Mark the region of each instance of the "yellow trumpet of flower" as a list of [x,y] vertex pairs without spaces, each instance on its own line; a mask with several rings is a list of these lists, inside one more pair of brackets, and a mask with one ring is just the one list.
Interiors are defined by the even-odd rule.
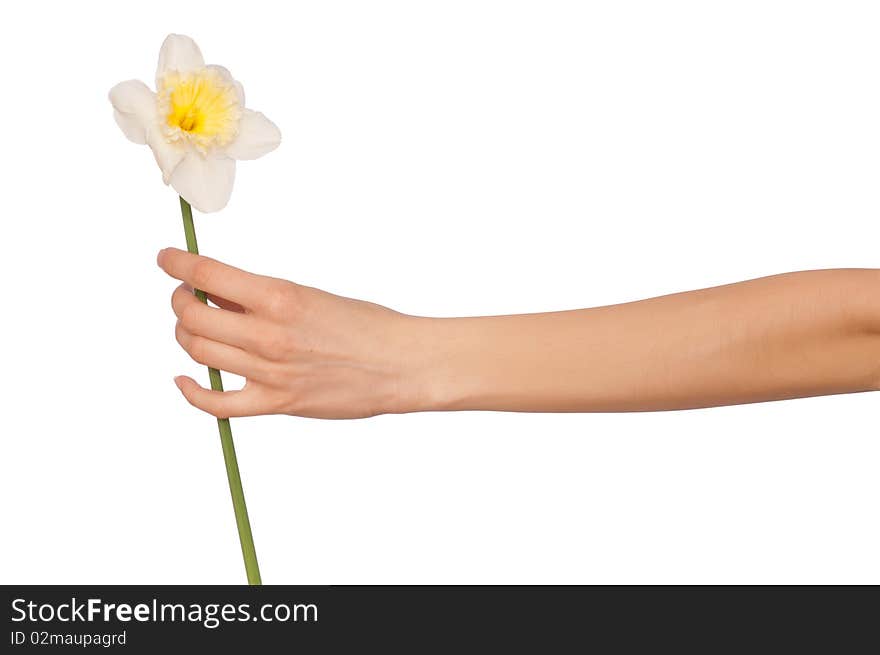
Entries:
[[[162,172],[164,182],[171,185],[180,196],[180,206],[188,252],[199,254],[191,207],[204,212],[218,211],[228,204],[234,181],[237,160],[256,159],[280,145],[281,136],[278,127],[262,114],[245,108],[244,90],[226,68],[214,65],[206,65],[200,49],[190,37],[172,34],[166,38],[160,50],[155,93],[139,80],[125,81],[113,87],[109,94],[116,122],[128,139],[136,143],[149,145]],[[248,583],[258,585],[261,580],[229,419],[218,417],[217,422]],[[224,391],[220,370],[208,367],[211,388],[215,391]],[[207,303],[207,295],[196,288],[194,293],[202,303]]]
[[282,139],[279,128],[261,113],[246,108],[243,86],[222,66],[206,65],[199,47],[190,37],[172,34],[166,38],[160,50],[156,79],[156,93],[139,80],[129,80],[113,86],[109,94],[117,124],[132,142],[149,145],[163,174],[163,181],[200,212],[215,212],[225,207],[231,194],[235,176],[236,160],[256,159],[276,148]]

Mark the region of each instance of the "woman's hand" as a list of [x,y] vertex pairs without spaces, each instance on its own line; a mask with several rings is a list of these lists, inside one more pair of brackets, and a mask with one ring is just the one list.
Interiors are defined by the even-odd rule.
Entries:
[[[413,410],[419,406],[419,344],[413,327],[420,321],[372,303],[349,299],[279,279],[255,275],[208,258],[171,248],[161,251],[156,261],[167,274],[183,282],[172,294],[172,307],[177,317],[176,338],[185,351],[198,363],[245,377],[247,382],[241,390],[220,392],[206,389],[184,375],[174,379],[184,396],[193,405],[220,418],[282,413],[319,418],[354,418]],[[192,288],[204,290],[215,307],[206,305],[193,296]]]
[[[634,411],[684,409],[878,389],[880,378],[880,272],[868,269],[844,269],[791,273],[612,306],[538,314],[442,319],[407,316],[377,305],[337,296],[282,280],[260,276],[172,248],[159,253],[158,264],[170,275],[185,283],[173,293],[172,304],[178,319],[177,340],[197,362],[244,376],[247,382],[241,391],[217,392],[202,388],[189,377],[176,380],[190,403],[218,417],[279,413],[326,418],[348,418],[426,410],[489,410],[546,412]],[[206,306],[193,296],[191,288],[203,289],[218,308]]]

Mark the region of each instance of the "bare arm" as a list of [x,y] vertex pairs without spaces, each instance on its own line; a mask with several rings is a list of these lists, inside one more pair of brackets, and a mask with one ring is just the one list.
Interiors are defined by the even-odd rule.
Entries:
[[183,285],[173,295],[178,340],[196,361],[247,377],[244,390],[223,393],[206,390],[187,377],[177,381],[189,402],[217,416],[281,413],[328,418],[353,418],[385,413],[440,410],[570,411],[581,412],[672,410],[877,389],[880,369],[880,272],[867,269],[843,269],[792,273],[612,306],[552,313],[472,318],[437,319],[407,316],[371,303],[348,299],[286,281],[258,276],[171,248],[160,253],[159,265],[175,278],[207,291],[221,308],[205,307]]
[[680,409],[869,390],[875,386],[880,365],[880,335],[873,330],[880,299],[871,295],[880,288],[880,278],[875,271],[829,270],[793,273],[607,307],[555,313],[442,321],[434,329],[446,345],[434,366],[444,372],[446,405],[453,408],[540,411],[634,411]]

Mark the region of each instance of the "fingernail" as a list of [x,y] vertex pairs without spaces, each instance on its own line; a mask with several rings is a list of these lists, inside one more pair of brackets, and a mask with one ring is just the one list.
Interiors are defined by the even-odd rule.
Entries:
[[156,260],[157,265],[161,266],[161,259],[166,249],[165,250],[164,248],[159,251],[157,255]]
[[182,378],[182,376],[177,376],[173,378],[175,384],[178,388],[182,390],[181,382]]

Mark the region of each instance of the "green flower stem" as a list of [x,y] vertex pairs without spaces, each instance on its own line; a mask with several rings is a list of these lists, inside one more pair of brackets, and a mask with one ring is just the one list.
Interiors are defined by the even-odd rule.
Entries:
[[[251,585],[261,585],[261,578],[242,485],[233,440],[229,418],[218,418],[217,420],[230,490],[248,582]],[[189,253],[199,254],[191,207],[181,196],[180,203],[187,246]],[[219,370],[208,367],[211,388],[215,391],[223,391],[222,377]],[[195,289],[194,293],[202,303],[207,303],[205,291]]]

